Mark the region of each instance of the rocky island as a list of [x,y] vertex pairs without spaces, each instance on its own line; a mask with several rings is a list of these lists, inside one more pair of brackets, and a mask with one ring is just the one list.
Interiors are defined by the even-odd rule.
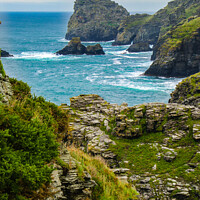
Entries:
[[69,21],[67,33],[65,37],[66,39],[70,40],[74,37],[80,37],[81,41],[107,41],[115,39],[117,34],[117,30],[121,22],[121,20],[128,16],[129,14],[126,9],[119,5],[113,1],[109,0],[76,0],[74,6],[74,12]]
[[70,55],[68,54],[77,55],[81,55],[85,54],[90,55],[103,55],[106,53],[103,50],[102,46],[99,44],[94,45],[90,45],[86,47],[82,44],[80,38],[78,37],[74,37],[68,44],[68,45],[61,50],[55,53],[58,55]]

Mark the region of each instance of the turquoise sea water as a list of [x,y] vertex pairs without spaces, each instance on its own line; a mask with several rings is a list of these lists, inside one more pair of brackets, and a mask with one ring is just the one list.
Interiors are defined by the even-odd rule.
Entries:
[[[133,53],[126,53],[127,46],[113,47],[110,42],[101,42],[106,54],[101,56],[92,56],[82,55],[75,56],[71,55],[65,56],[57,56],[53,53],[64,47],[68,43],[64,38],[67,28],[67,23],[71,13],[0,13],[0,19],[2,23],[0,26],[0,47],[14,55],[14,58],[2,58],[5,69],[7,73],[10,77],[15,77],[26,82],[31,86],[32,90],[37,96],[42,95],[48,100],[57,104],[65,103],[69,103],[69,98],[75,96],[82,94],[98,94],[111,103],[119,103],[126,102],[131,106],[147,102],[168,102],[171,91],[173,91],[176,85],[181,79],[156,77],[148,77],[140,75],[151,65],[150,57],[153,52]],[[85,45],[94,44],[91,42],[85,43]]]

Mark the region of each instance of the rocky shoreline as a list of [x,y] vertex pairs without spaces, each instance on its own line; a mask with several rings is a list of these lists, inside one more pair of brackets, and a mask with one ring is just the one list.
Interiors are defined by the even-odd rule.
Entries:
[[[198,159],[200,150],[199,139],[200,141],[200,111],[198,107],[190,105],[183,105],[175,103],[163,104],[165,103],[154,103],[144,104],[132,107],[128,107],[125,103],[121,105],[107,103],[104,99],[97,95],[81,95],[70,99],[72,105],[68,106],[63,104],[61,108],[70,112],[70,133],[67,138],[67,146],[72,144],[93,156],[97,155],[101,156],[109,165],[120,179],[132,183],[140,194],[139,199],[154,199],[160,197],[163,199],[190,199],[197,198],[199,194],[200,186],[198,182],[198,175],[189,181],[178,175],[167,174],[163,175],[160,169],[162,162],[166,167],[172,165],[172,169],[176,171],[173,165],[177,165],[177,168],[186,176],[194,173],[199,168],[200,160]],[[137,149],[145,147],[155,151],[150,155],[155,158],[154,162],[149,165],[153,167],[148,170],[134,173],[134,165],[138,165],[137,163],[133,164],[128,158],[120,159],[118,153],[124,154],[116,150],[123,138],[131,142],[141,137],[140,141],[135,148]],[[182,161],[182,152],[191,149],[191,159]],[[160,133],[160,138],[147,141],[146,143],[146,139]],[[181,166],[175,163],[183,162],[185,167],[181,170]],[[130,151],[133,156],[141,156],[144,154],[139,154]],[[179,85],[177,90],[181,90]]]

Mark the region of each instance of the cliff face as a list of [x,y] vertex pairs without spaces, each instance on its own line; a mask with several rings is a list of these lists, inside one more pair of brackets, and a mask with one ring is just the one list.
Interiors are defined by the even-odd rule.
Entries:
[[183,21],[162,37],[159,40],[157,44],[154,48],[154,53],[152,57],[154,59],[156,59],[150,67],[145,73],[145,75],[163,76],[168,77],[184,77],[189,76],[198,72],[199,72],[200,68],[200,17],[192,18],[193,17]]
[[177,86],[175,90],[171,95],[171,99],[168,101],[171,103],[177,103],[187,105],[192,105],[200,108],[200,73],[198,73],[196,74],[191,76],[187,78],[177,85]]
[[[147,17],[140,25],[139,29],[137,28],[137,32],[135,33],[134,27],[135,27],[134,23],[137,23],[140,19],[139,20],[136,18],[131,21],[124,21],[121,25],[120,27],[126,27],[123,31],[119,28],[118,33],[115,43],[116,44],[120,45],[121,44],[127,44],[127,38],[129,38],[129,41],[133,41],[134,43],[147,42],[150,44],[156,44],[158,38],[165,34],[172,27],[188,17],[196,14],[199,12],[200,4],[198,0],[174,0],[176,1],[169,2],[167,6],[165,8],[161,9],[153,15],[151,17]],[[128,31],[127,30],[127,26],[128,28],[129,26]]]
[[104,41],[113,40],[116,36],[118,28],[122,19],[126,18],[129,14],[126,9],[114,2],[110,0],[76,0],[74,7],[74,12],[69,21],[67,33],[65,38],[70,40],[73,37],[80,37],[81,41]]

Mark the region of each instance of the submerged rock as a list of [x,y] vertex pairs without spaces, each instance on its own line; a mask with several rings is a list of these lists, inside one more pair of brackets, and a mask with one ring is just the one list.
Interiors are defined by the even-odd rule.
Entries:
[[113,1],[109,0],[76,0],[74,7],[74,12],[69,21],[67,33],[65,38],[70,40],[74,37],[80,37],[82,41],[107,41],[115,39],[117,34],[117,30],[121,22],[121,20],[128,16],[129,14],[126,9],[119,5]]
[[140,52],[151,51],[152,50],[149,45],[148,43],[135,43],[131,45],[127,50],[129,52]]

